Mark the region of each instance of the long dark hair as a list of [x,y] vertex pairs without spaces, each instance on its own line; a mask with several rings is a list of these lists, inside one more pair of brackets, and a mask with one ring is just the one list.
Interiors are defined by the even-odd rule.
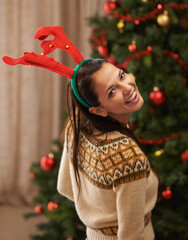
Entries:
[[[108,117],[103,117],[90,113],[88,109],[82,104],[78,101],[73,92],[69,83],[67,90],[67,103],[69,115],[68,123],[72,123],[71,124],[72,131],[74,135],[73,138],[73,152],[72,159],[76,180],[80,190],[80,180],[78,168],[77,153],[79,139],[80,131],[84,129],[88,134],[92,134],[93,129],[95,128],[101,131],[101,133],[105,133],[113,131],[118,131],[123,134],[133,139],[137,143],[139,147],[143,150],[141,145],[131,129],[123,126],[117,121]],[[96,107],[100,105],[98,98],[97,93],[94,92],[94,81],[93,74],[98,71],[102,67],[103,63],[108,62],[103,59],[95,59],[90,61],[85,62],[80,68],[77,73],[77,85],[78,91],[82,98],[91,106]],[[70,106],[69,92],[71,97],[71,104]],[[150,162],[155,174],[156,171]]]

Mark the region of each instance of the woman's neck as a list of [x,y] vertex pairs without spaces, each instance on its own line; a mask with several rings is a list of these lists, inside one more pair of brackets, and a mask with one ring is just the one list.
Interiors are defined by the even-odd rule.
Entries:
[[110,117],[115,120],[119,122],[122,126],[127,127],[129,121],[131,117],[131,113],[129,114],[116,115],[110,116]]

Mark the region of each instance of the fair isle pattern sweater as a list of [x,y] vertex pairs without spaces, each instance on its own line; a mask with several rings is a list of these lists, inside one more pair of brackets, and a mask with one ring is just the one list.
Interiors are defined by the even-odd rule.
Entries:
[[147,158],[134,141],[130,138],[116,131],[97,136],[91,136],[81,130],[77,156],[81,185],[81,191],[78,199],[78,189],[72,163],[72,146],[73,136],[69,128],[66,134],[63,153],[58,178],[58,190],[61,194],[74,201],[77,212],[81,220],[87,227],[87,240],[154,240],[154,234],[151,222],[151,212],[155,205],[157,196],[158,180],[150,168],[149,162]]

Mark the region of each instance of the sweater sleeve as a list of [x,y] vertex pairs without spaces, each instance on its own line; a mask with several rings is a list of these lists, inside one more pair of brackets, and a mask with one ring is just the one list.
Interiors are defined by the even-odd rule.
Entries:
[[65,140],[63,152],[62,154],[60,166],[58,175],[57,184],[57,189],[60,194],[64,196],[73,201],[74,201],[72,187],[70,172],[70,164],[68,151],[67,146],[67,141]]
[[116,203],[118,222],[118,240],[144,240],[144,210],[145,206],[146,188],[146,178],[142,178],[142,179],[137,180],[127,183],[122,184],[114,188],[114,192],[116,193]]

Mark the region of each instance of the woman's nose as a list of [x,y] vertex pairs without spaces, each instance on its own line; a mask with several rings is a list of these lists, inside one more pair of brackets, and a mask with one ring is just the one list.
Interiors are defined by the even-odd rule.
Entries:
[[122,84],[121,89],[122,87],[122,91],[124,95],[129,95],[129,94],[131,91],[131,86],[127,84],[125,85],[126,84]]

